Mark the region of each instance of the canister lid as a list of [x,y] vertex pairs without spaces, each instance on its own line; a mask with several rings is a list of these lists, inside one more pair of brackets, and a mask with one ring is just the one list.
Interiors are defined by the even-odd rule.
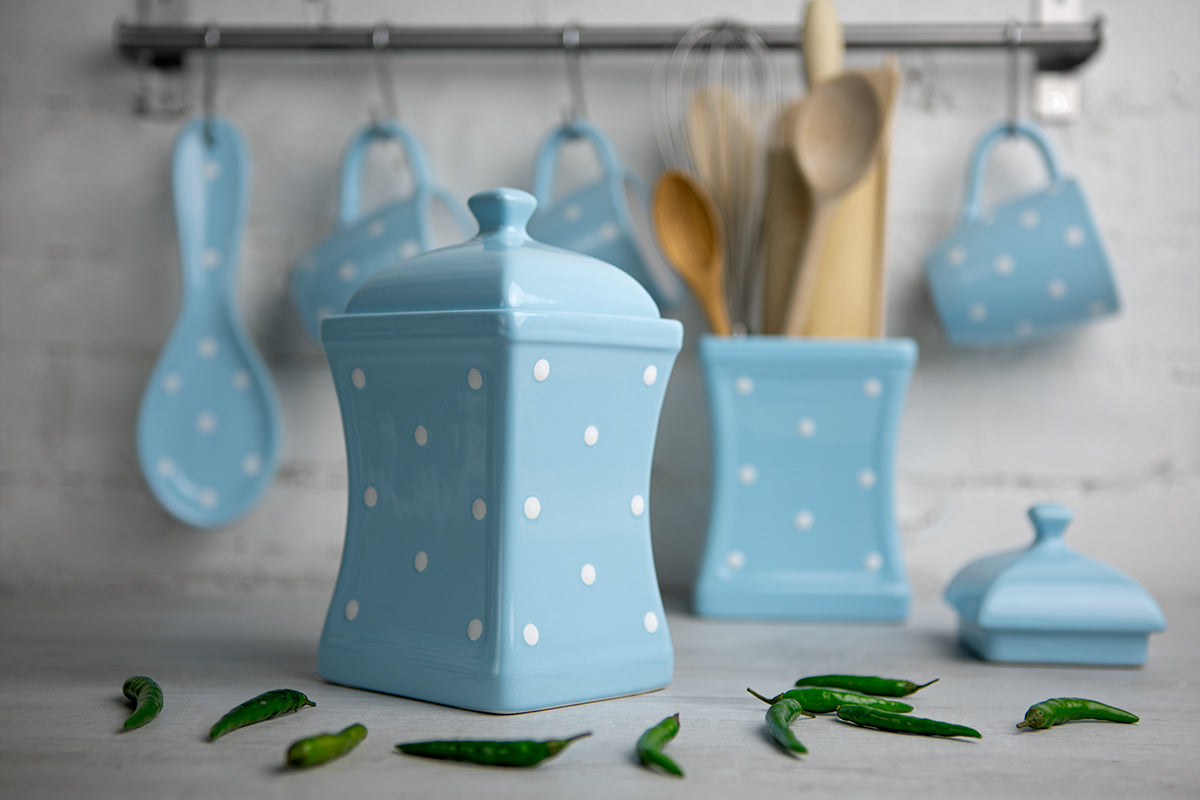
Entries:
[[967,620],[985,630],[1108,633],[1148,633],[1165,629],[1165,619],[1157,603],[1139,583],[1113,567],[1070,549],[1062,535],[1074,516],[1068,508],[1053,503],[1031,506],[1028,514],[1035,528],[1035,541],[1026,549],[984,557],[967,565],[955,576],[945,591],[945,599]]
[[533,195],[513,188],[497,188],[473,195],[467,203],[480,226],[477,235],[466,242],[421,254],[376,273],[361,286],[348,303],[345,314],[380,314],[406,312],[519,309],[528,311],[565,312],[656,318],[661,314],[651,297],[637,281],[618,268],[597,259],[537,242],[529,236],[525,228],[537,205]]

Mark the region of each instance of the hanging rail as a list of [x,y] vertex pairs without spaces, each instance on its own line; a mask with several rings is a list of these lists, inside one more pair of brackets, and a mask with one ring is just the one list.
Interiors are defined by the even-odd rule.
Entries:
[[[275,26],[220,26],[220,50],[309,50],[336,51],[385,49],[396,51],[466,50],[485,51],[563,50],[563,28],[537,27],[401,27],[381,25],[333,27]],[[1088,61],[1101,47],[1104,33],[1104,18],[1098,17],[1089,22],[1062,24],[1020,23],[1021,36],[1015,45],[1011,38],[1014,23],[947,23],[845,24],[845,46],[850,49],[894,50],[915,49],[1009,49],[1014,47],[1034,53],[1038,71],[1070,72]],[[115,49],[125,58],[161,68],[181,68],[187,52],[205,49],[204,34],[213,26],[180,26],[131,24],[119,19],[114,28]],[[670,27],[596,27],[578,27],[578,49],[592,51],[607,50],[644,51],[674,47],[684,30]],[[758,26],[767,46],[776,49],[799,49],[798,25]]]

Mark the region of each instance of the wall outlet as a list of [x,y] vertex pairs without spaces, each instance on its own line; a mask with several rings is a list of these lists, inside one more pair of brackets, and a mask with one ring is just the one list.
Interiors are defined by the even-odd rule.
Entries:
[[[1041,122],[1053,124],[1065,124],[1077,121],[1082,113],[1082,83],[1076,73],[1038,72],[1033,76],[1031,98],[1032,113]],[[1039,23],[1065,23],[1082,22],[1084,18],[1083,0],[1033,0],[1033,19]]]

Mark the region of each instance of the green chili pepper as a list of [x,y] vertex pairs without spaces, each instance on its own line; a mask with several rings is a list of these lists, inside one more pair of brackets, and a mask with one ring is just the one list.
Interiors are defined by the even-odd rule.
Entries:
[[794,685],[798,687],[821,687],[847,690],[875,696],[892,697],[901,697],[909,695],[936,682],[937,678],[923,684],[917,684],[909,680],[882,678],[873,676],[841,675],[812,675],[797,680]]
[[576,740],[590,736],[590,731],[569,738],[541,741],[526,740],[508,741],[469,740],[429,741],[397,744],[395,748],[406,754],[429,758],[498,766],[527,767],[533,766],[559,753]]
[[962,725],[885,711],[860,705],[848,704],[838,707],[836,714],[842,719],[861,726],[885,731],[943,737],[963,736],[982,739],[982,735],[975,729]]
[[807,749],[796,737],[790,726],[797,716],[814,717],[811,713],[804,710],[800,703],[793,699],[784,699],[769,706],[765,716],[768,729],[775,741],[785,750],[797,753],[808,753]]
[[123,684],[122,691],[126,699],[135,705],[134,709],[125,721],[123,726],[125,730],[131,730],[142,726],[152,721],[163,708],[163,693],[158,684],[150,678],[142,676],[129,677]]
[[769,704],[774,704],[786,699],[797,700],[806,711],[816,713],[834,713],[842,704],[856,704],[898,713],[906,713],[914,710],[911,705],[899,701],[873,697],[853,692],[813,687],[805,687],[786,691],[772,698],[768,698],[748,688],[748,693]]
[[1126,723],[1135,723],[1139,721],[1139,717],[1127,711],[1096,701],[1083,698],[1073,698],[1064,697],[1049,699],[1031,706],[1027,711],[1024,720],[1017,724],[1017,728],[1045,729],[1054,725],[1070,721],[1087,719]]
[[676,765],[672,759],[661,752],[662,748],[677,735],[680,729],[679,715],[676,713],[644,731],[636,743],[636,752],[640,762],[649,767],[656,767],[668,773],[683,778],[684,774],[680,767]]
[[290,767],[308,767],[321,764],[341,756],[353,749],[367,736],[367,730],[363,725],[355,723],[335,734],[324,733],[295,741],[289,748],[286,755],[286,765]]
[[228,712],[215,723],[209,733],[210,740],[215,740],[221,736],[245,726],[274,718],[315,704],[299,691],[287,689],[279,689],[263,693],[239,705]]

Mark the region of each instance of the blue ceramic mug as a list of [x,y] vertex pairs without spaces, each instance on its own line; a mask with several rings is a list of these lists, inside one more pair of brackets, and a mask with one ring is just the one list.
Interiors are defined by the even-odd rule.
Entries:
[[[977,144],[968,177],[966,206],[958,228],[930,252],[924,267],[939,317],[953,345],[984,346],[1017,343],[1047,335],[1118,311],[1119,302],[1110,263],[1085,198],[1076,180],[1061,175],[1057,160],[1044,132],[1029,123],[1001,124],[989,130]],[[985,214],[980,202],[985,162],[995,144],[1012,134],[1031,142],[1043,157],[1050,183],[1042,190],[1014,199]]]
[[[672,306],[680,300],[682,284],[658,251],[649,216],[649,193],[644,183],[623,168],[611,142],[597,127],[583,120],[573,120],[557,127],[543,140],[537,152],[533,180],[533,193],[538,202],[538,210],[528,226],[529,233],[535,239],[551,245],[586,254],[619,267],[638,281],[651,295],[660,308]],[[564,145],[582,139],[591,145],[600,163],[602,173],[599,179],[561,198],[553,197],[557,160]]]
[[[305,255],[293,268],[291,276],[291,299],[305,329],[315,341],[319,341],[320,322],[326,317],[342,312],[351,296],[367,278],[383,268],[434,247],[432,228],[433,202],[439,202],[447,209],[464,237],[474,228],[464,206],[447,191],[433,184],[424,150],[411,131],[394,121],[384,121],[364,127],[356,133],[343,152],[340,181],[340,202],[337,229]],[[392,140],[403,148],[412,174],[413,190],[409,196],[389,202],[366,214],[360,212],[362,162],[372,144]]]

